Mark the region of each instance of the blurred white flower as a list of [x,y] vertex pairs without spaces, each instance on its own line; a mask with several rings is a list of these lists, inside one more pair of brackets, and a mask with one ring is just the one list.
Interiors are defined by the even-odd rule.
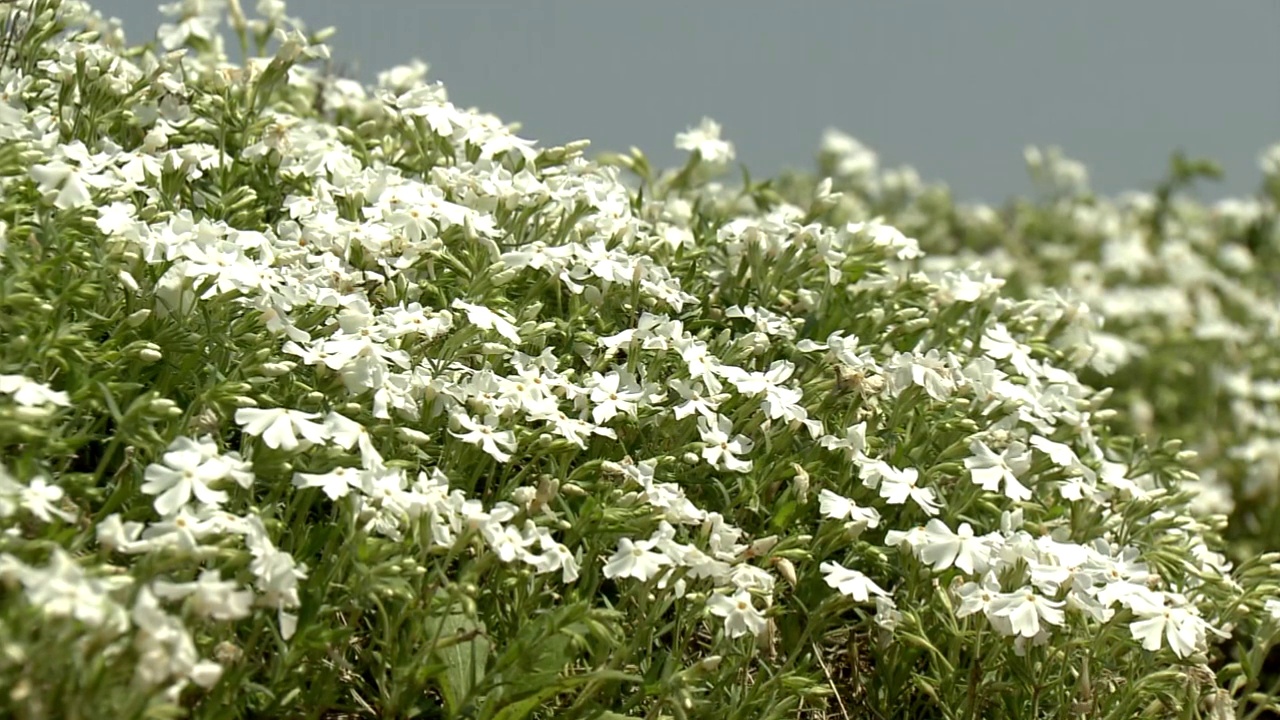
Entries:
[[729,142],[721,139],[721,128],[720,124],[709,118],[704,117],[698,126],[677,134],[675,140],[675,148],[698,153],[703,161],[712,164],[719,164],[731,162],[735,157],[734,146]]

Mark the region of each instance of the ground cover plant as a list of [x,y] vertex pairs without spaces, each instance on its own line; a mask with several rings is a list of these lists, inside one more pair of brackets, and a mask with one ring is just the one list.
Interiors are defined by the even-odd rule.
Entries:
[[[1256,717],[1275,704],[1263,662],[1276,639],[1277,555],[1236,553],[1223,537],[1245,537],[1199,493],[1205,458],[1141,429],[1170,400],[1112,372],[1153,344],[1100,324],[1114,313],[1075,298],[1068,279],[964,269],[968,235],[941,229],[921,196],[880,214],[843,176],[729,183],[734,148],[709,119],[676,136],[689,162],[659,173],[638,152],[587,159],[585,142],[543,149],[491,115],[454,106],[420,63],[388,70],[370,88],[331,73],[324,44],[269,0],[248,17],[238,3],[175,3],[153,44],[136,46],[81,2],[38,0],[0,5],[0,216],[4,233],[0,290],[0,706],[12,717],[825,718]],[[225,20],[244,57],[232,62],[218,27]]]

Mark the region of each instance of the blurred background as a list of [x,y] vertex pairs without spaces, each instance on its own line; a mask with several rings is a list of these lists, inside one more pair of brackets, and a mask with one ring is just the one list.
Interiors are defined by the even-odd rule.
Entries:
[[[1197,0],[1129,0],[1123,3],[1020,3],[982,0],[951,4],[912,0],[889,3],[787,3],[741,0],[623,2],[575,0],[504,1],[292,0],[287,10],[313,30],[334,26],[333,58],[349,75],[371,82],[380,70],[418,58],[430,64],[429,78],[444,81],[455,104],[477,107],[523,125],[522,135],[550,144],[589,137],[596,151],[641,147],[657,165],[677,165],[685,155],[673,147],[673,136],[708,115],[718,121],[755,177],[792,167],[810,169],[824,128],[840,128],[879,153],[881,166],[913,165],[925,180],[948,182],[958,199],[996,202],[1031,189],[1022,157],[1025,145],[1056,145],[1088,167],[1093,188],[1104,193],[1149,187],[1163,175],[1173,150],[1219,161],[1227,176],[1200,193],[1209,198],[1250,193],[1259,185],[1258,152],[1280,139],[1280,4],[1272,0],[1208,3]],[[130,42],[149,41],[162,17],[151,0],[90,0],[94,7],[123,20]],[[250,14],[257,0],[241,0]]]

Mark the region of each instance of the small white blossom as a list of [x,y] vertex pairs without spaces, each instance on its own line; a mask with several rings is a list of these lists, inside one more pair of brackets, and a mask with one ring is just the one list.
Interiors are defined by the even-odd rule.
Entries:
[[887,597],[888,593],[872,580],[859,571],[847,568],[835,562],[823,562],[819,568],[824,574],[824,580],[831,587],[858,602],[867,602],[871,596]]
[[617,551],[602,568],[606,578],[632,578],[644,582],[658,574],[662,568],[673,564],[672,560],[664,554],[652,551],[657,543],[652,540],[634,542],[628,538],[620,538]]
[[706,416],[699,416],[697,422],[700,435],[705,446],[702,452],[702,458],[712,466],[735,472],[748,472],[752,467],[752,461],[740,459],[738,455],[749,453],[753,449],[754,443],[744,435],[732,435],[732,422],[728,417],[716,416],[716,428],[711,428]]
[[758,609],[754,607],[751,594],[745,590],[740,590],[730,597],[718,592],[707,598],[707,607],[714,615],[724,618],[725,631],[730,638],[737,638],[747,634],[758,635],[765,630],[767,622]]
[[734,146],[729,142],[721,139],[721,126],[712,119],[704,117],[698,126],[677,134],[675,141],[675,148],[698,153],[705,162],[715,164],[731,162],[735,158]]
[[466,414],[459,414],[454,416],[456,420],[467,432],[461,434],[450,431],[451,434],[463,441],[479,446],[498,462],[503,463],[511,459],[511,452],[515,450],[518,445],[514,431],[498,430],[498,417],[491,415],[487,415],[482,423],[478,423]]
[[[235,415],[235,420],[247,434],[260,437],[269,448],[290,451],[304,449],[304,442],[314,446],[323,443],[330,437],[324,426],[313,421],[319,417],[318,413],[305,412],[282,408],[239,408]],[[298,435],[303,436],[300,442]]]

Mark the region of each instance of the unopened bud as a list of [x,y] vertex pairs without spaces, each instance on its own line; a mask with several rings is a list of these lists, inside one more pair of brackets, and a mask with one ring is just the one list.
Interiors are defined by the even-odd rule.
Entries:
[[772,563],[782,576],[793,588],[797,586],[798,582],[794,565],[791,561],[783,557],[773,557]]
[[722,656],[718,655],[711,655],[699,661],[695,667],[700,671],[713,672],[718,669],[722,662]]
[[426,444],[430,443],[431,439],[428,435],[415,429],[403,427],[399,427],[396,432],[403,438],[416,444]]
[[259,372],[268,377],[278,377],[286,374],[292,371],[297,365],[289,360],[282,362],[277,362],[265,363],[259,367]]
[[773,535],[755,540],[750,546],[748,552],[753,556],[758,556],[766,554],[776,546],[779,540],[778,535]]
[[152,313],[151,309],[144,308],[133,313],[126,317],[124,323],[130,327],[137,327],[147,320]]
[[175,410],[182,414],[176,403],[169,399],[165,398],[156,398],[149,403],[148,408],[152,413],[159,414],[170,414]]
[[807,503],[807,498],[810,485],[810,477],[804,467],[797,463],[793,463],[793,468],[795,472],[794,484],[797,496],[801,503]]
[[122,284],[133,293],[139,292],[140,287],[135,278],[128,271],[120,271],[118,276]]

